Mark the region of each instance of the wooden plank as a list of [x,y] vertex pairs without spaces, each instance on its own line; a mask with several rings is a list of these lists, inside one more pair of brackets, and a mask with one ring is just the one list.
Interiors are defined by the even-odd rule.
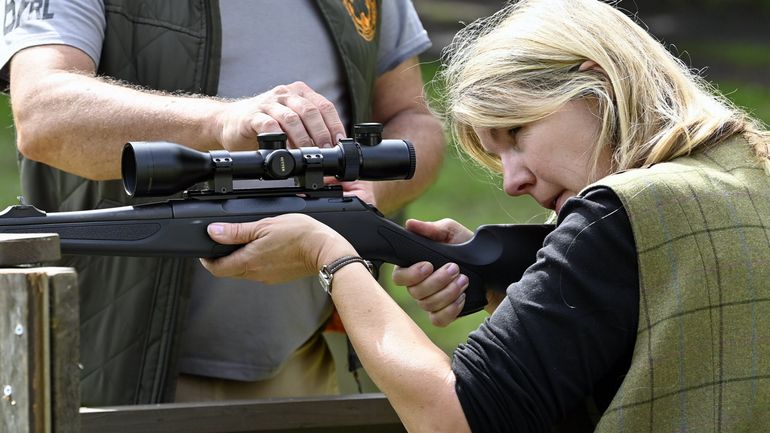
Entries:
[[0,270],[0,377],[0,432],[29,433],[79,433],[79,379],[78,356],[79,324],[76,273],[70,268],[17,268]]
[[37,433],[50,431],[50,418],[46,418],[45,407],[47,403],[44,357],[45,347],[49,341],[43,341],[46,337],[46,333],[41,327],[41,309],[45,301],[43,297],[47,290],[40,290],[32,285],[24,273],[10,274],[0,273],[0,340],[0,344],[3,349],[0,353],[0,386],[2,390],[2,403],[3,409],[0,413],[0,431],[20,433]]
[[401,433],[406,432],[386,398],[381,394],[362,394],[350,396],[218,402],[128,406],[101,408],[80,408],[81,433],[177,433],[288,433],[292,432],[315,433]]
[[55,261],[60,259],[60,242],[58,234],[0,234],[0,267],[4,267],[36,264]]
[[54,433],[79,433],[80,429],[79,419],[80,397],[80,377],[81,371],[79,361],[79,304],[77,276],[72,268],[45,268],[45,272],[49,277],[50,292],[51,370],[51,418]]

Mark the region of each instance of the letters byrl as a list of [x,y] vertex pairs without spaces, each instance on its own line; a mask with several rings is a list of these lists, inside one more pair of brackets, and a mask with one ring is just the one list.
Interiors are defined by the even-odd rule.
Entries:
[[54,14],[50,9],[50,0],[5,0],[4,29],[4,34],[7,34],[14,29],[20,26],[22,22],[29,20],[46,20],[54,18]]

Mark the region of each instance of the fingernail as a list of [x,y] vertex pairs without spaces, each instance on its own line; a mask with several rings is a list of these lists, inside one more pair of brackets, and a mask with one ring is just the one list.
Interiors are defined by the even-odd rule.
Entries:
[[224,225],[220,224],[213,223],[208,226],[208,230],[209,234],[214,235],[219,235],[223,234],[224,230]]
[[335,137],[335,141],[338,142],[342,139],[343,139],[346,137],[342,134],[337,134]]
[[462,288],[468,285],[468,277],[465,275],[460,275],[457,279],[456,281],[458,286],[461,288]]
[[465,301],[466,295],[465,293],[462,293],[457,299],[454,303],[455,305],[459,306]]
[[457,264],[453,263],[451,263],[447,266],[446,271],[449,275],[454,275],[458,273],[459,272],[459,268]]
[[419,268],[420,273],[422,276],[426,276],[430,273],[431,269],[431,265],[428,263],[422,263]]

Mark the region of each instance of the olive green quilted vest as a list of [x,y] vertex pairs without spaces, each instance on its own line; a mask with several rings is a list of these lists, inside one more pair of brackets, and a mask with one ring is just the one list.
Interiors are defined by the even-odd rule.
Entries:
[[599,181],[618,193],[629,215],[639,257],[640,285],[640,308],[637,338],[630,369],[618,392],[600,421],[596,432],[766,432],[770,427],[770,178],[756,161],[745,137],[735,137],[719,145],[672,162],[655,165],[648,169],[631,170]]

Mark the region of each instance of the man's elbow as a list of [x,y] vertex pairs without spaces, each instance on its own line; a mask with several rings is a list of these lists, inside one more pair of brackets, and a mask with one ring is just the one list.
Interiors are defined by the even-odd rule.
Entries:
[[16,134],[16,145],[19,153],[28,159],[41,162],[49,162],[52,149],[49,144],[51,140],[47,139],[47,125],[44,119],[39,119],[40,116],[26,113],[22,110],[14,110],[14,123]]

